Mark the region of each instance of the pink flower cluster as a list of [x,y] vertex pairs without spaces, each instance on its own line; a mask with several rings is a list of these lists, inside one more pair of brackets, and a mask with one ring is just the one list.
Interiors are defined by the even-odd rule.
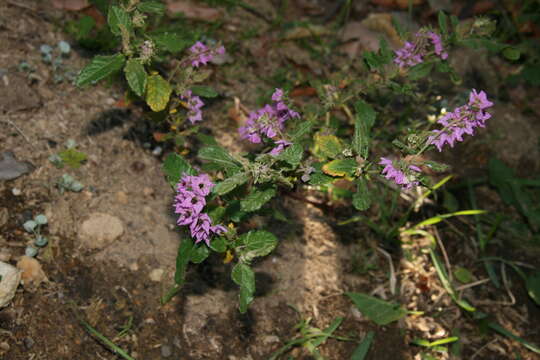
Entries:
[[198,40],[194,45],[190,47],[190,51],[192,55],[192,59],[191,63],[193,67],[198,67],[201,65],[205,65],[214,58],[217,54],[221,55],[225,53],[225,49],[222,45],[216,48],[210,48]]
[[435,54],[444,60],[448,58],[448,53],[444,51],[442,41],[439,35],[432,31],[421,31],[416,33],[414,42],[406,42],[402,48],[395,51],[396,56],[394,62],[401,68],[414,66],[422,62],[424,57],[428,54],[431,46],[433,46],[433,50]]
[[201,108],[204,104],[199,96],[192,95],[192,90],[187,90],[179,97],[183,100],[186,101],[188,109],[188,118],[192,124],[202,120],[202,113]]
[[225,227],[221,225],[212,225],[212,222],[207,213],[201,212],[206,204],[205,196],[209,195],[214,185],[207,174],[201,174],[197,176],[184,175],[176,186],[177,193],[174,202],[175,213],[179,215],[177,224],[181,226],[189,226],[192,238],[194,238],[196,243],[204,241],[209,247],[211,235],[216,234],[221,235],[227,231]]
[[485,91],[477,92],[474,88],[469,96],[469,100],[468,104],[458,107],[452,112],[447,113],[437,122],[444,127],[440,130],[433,130],[433,135],[428,138],[428,143],[435,145],[440,152],[444,146],[446,144],[453,148],[455,141],[463,142],[463,134],[474,135],[474,129],[478,127],[485,127],[485,121],[492,116],[484,110],[494,105],[488,100]]
[[381,157],[379,164],[384,166],[382,173],[386,179],[391,180],[404,189],[410,189],[414,186],[420,185],[416,179],[415,172],[420,174],[421,169],[414,165],[408,165],[395,162],[387,158]]
[[262,108],[249,114],[248,119],[245,126],[240,127],[239,131],[241,138],[246,139],[253,143],[261,143],[263,136],[274,140],[277,146],[269,153],[274,156],[278,155],[287,147],[292,144],[284,139],[279,139],[279,136],[284,128],[284,123],[291,118],[300,118],[299,114],[288,107],[284,101],[284,95],[282,89],[276,89],[272,96],[273,104],[267,104]]

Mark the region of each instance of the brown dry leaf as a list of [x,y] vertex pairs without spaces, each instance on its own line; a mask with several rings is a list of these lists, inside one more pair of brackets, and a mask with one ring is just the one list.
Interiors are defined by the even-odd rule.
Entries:
[[296,27],[286,33],[284,37],[285,40],[295,40],[305,38],[314,37],[318,37],[328,35],[332,33],[327,27],[320,25],[314,25],[310,24],[302,27]]
[[25,289],[34,289],[38,287],[42,282],[48,281],[47,277],[44,272],[40,263],[34,258],[26,256],[22,256],[17,263],[17,268],[22,271],[21,278],[23,282]]
[[52,0],[52,5],[57,9],[72,11],[80,11],[90,6],[88,0]]
[[206,6],[193,3],[190,1],[184,1],[168,0],[167,3],[167,11],[171,14],[183,13],[187,18],[199,20],[210,21],[214,21],[222,17],[222,13],[217,9]]
[[299,87],[292,90],[288,96],[292,97],[314,96],[317,95],[317,91],[315,88],[311,87]]
[[247,108],[246,108],[240,103],[240,99],[236,97],[234,99],[234,106],[228,109],[228,116],[232,119],[240,126],[244,126],[247,120],[247,116],[249,112]]

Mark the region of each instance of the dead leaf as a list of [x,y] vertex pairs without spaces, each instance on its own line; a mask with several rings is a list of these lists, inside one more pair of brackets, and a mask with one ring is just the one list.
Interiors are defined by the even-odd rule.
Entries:
[[171,14],[183,13],[187,18],[206,21],[214,21],[218,19],[223,16],[221,12],[217,9],[206,6],[193,3],[189,1],[180,1],[168,0],[167,3],[167,11]]
[[284,37],[285,40],[295,40],[305,38],[314,37],[318,37],[327,35],[331,34],[330,30],[326,27],[321,25],[315,25],[309,24],[306,26],[296,27],[286,33]]
[[49,281],[44,272],[40,263],[34,258],[26,256],[22,256],[17,263],[17,268],[22,271],[21,278],[23,282],[25,289],[35,289],[43,282]]
[[292,90],[289,95],[291,97],[314,96],[317,95],[317,91],[315,88],[311,87],[299,87]]
[[52,0],[52,5],[57,9],[71,11],[80,11],[90,6],[88,0]]

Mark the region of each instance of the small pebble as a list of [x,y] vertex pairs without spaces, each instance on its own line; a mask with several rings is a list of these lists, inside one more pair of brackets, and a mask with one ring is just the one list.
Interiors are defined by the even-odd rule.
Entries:
[[161,356],[165,358],[170,357],[172,354],[172,350],[171,346],[167,345],[162,345],[161,348]]
[[18,196],[22,194],[21,190],[17,188],[13,188],[12,190],[12,194],[15,196]]
[[35,343],[35,342],[32,338],[28,337],[25,337],[23,341],[24,345],[26,349],[31,349]]
[[158,156],[161,155],[162,151],[163,151],[162,147],[158,146],[153,149],[152,153],[154,156]]
[[133,264],[132,262],[129,266],[129,270],[134,271],[134,272],[139,270],[139,267],[137,263],[135,261]]
[[146,196],[150,196],[154,194],[154,189],[148,187],[144,187],[146,188],[143,188],[143,194]]
[[152,281],[156,282],[160,282],[164,273],[164,270],[159,268],[155,269],[154,269],[150,272],[149,277]]

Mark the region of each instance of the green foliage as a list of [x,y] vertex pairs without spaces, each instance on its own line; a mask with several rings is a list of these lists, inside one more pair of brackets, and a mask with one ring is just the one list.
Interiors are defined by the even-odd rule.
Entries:
[[232,191],[238,186],[243,184],[247,182],[248,178],[246,173],[240,172],[224,180],[219,183],[213,188],[213,192],[218,195],[224,195]]
[[75,169],[79,168],[82,164],[84,162],[87,160],[87,155],[72,148],[69,148],[65,150],[58,153],[58,155],[62,162],[67,165]]
[[168,183],[174,188],[179,181],[183,174],[194,175],[195,171],[187,161],[181,156],[175,153],[170,153],[165,159],[163,165],[163,170],[167,179]]
[[149,75],[147,82],[146,102],[150,107],[153,111],[158,112],[164,110],[167,106],[170,96],[172,92],[172,89],[168,81],[167,81],[162,77],[159,74]]
[[137,95],[141,97],[144,95],[146,87],[148,76],[144,67],[140,60],[136,59],[129,59],[126,64],[124,68],[125,76],[128,83],[132,91]]
[[360,311],[365,316],[377,324],[382,326],[398,320],[407,315],[407,311],[399,305],[393,304],[368,295],[360,293],[354,293],[350,292],[346,293]]
[[232,280],[238,285],[240,286],[239,303],[239,310],[241,313],[245,313],[249,304],[253,301],[255,290],[255,275],[252,269],[248,265],[241,263],[237,263],[233,269],[231,275]]
[[94,84],[103,79],[121,70],[126,60],[124,55],[120,54],[105,56],[96,56],[80,73],[76,81],[76,86],[81,87],[90,84]]
[[248,263],[257,257],[262,257],[267,255],[274,250],[278,243],[277,238],[272,233],[261,230],[256,231],[251,231],[239,237],[237,241],[238,245],[237,249],[239,252],[240,259],[244,262]]
[[266,203],[276,195],[276,189],[274,187],[264,190],[253,190],[245,199],[240,202],[242,211],[249,212],[257,211]]

